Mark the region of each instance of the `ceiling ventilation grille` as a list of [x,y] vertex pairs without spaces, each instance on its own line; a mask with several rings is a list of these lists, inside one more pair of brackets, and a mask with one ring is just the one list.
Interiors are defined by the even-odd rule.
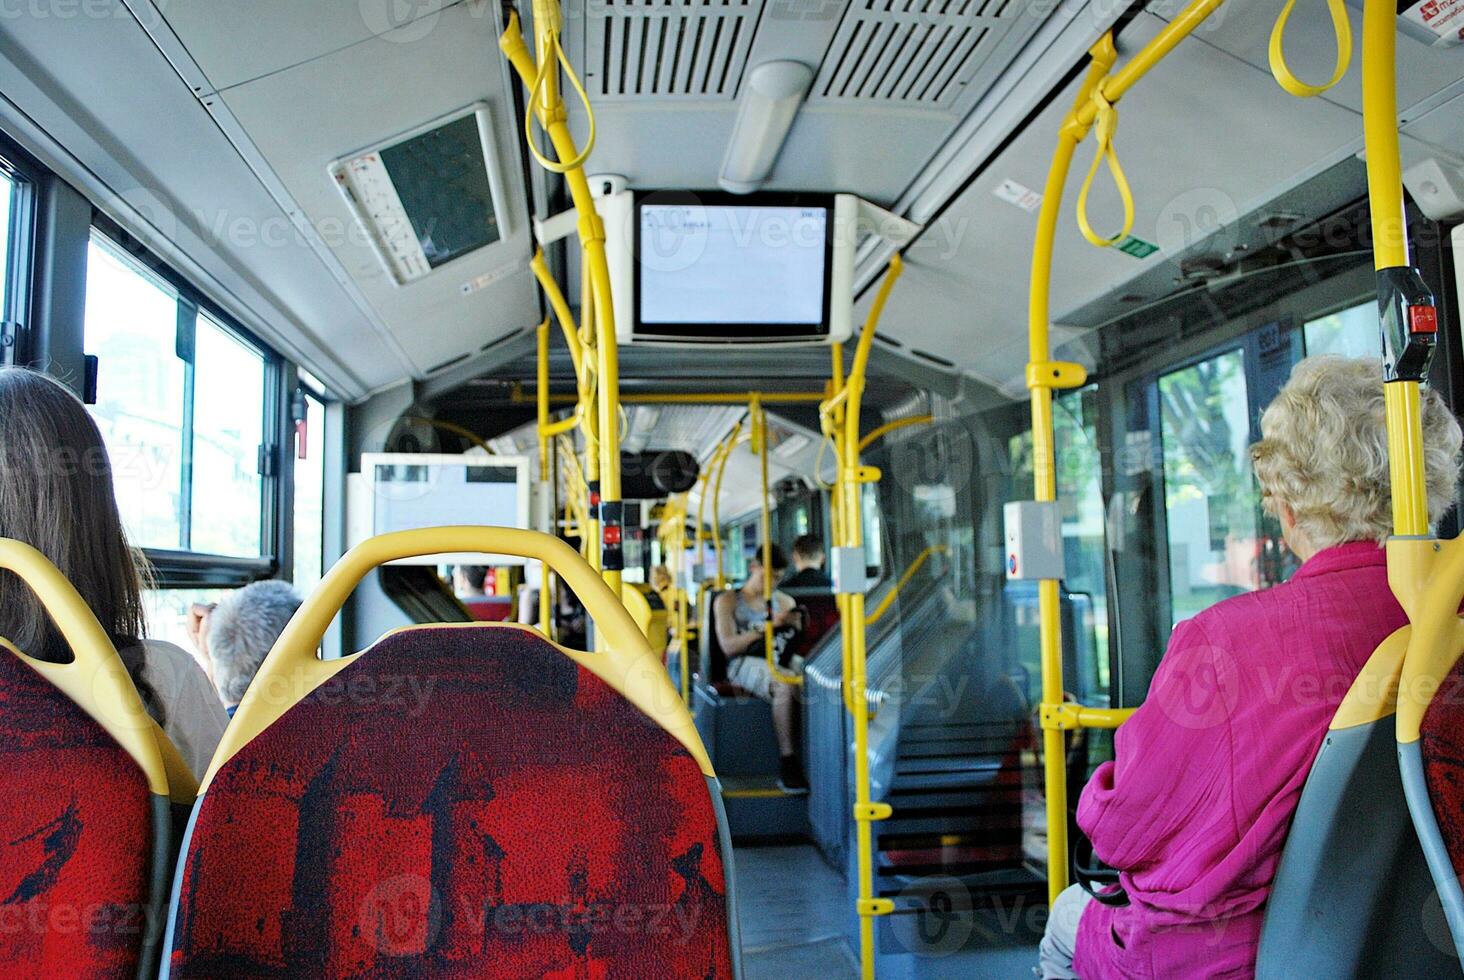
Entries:
[[960,102],[974,76],[1024,7],[1012,0],[856,0],[847,10],[811,91],[811,102],[876,103],[949,110]]
[[587,86],[592,96],[602,99],[661,97],[728,99],[735,97],[764,0],[604,0],[586,13]]

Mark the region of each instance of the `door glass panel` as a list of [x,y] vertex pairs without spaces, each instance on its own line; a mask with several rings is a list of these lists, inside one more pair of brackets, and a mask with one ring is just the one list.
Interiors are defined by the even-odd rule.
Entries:
[[1248,462],[1249,420],[1243,351],[1237,349],[1159,378],[1166,517],[1173,623],[1190,617],[1224,598],[1258,588],[1257,492]]

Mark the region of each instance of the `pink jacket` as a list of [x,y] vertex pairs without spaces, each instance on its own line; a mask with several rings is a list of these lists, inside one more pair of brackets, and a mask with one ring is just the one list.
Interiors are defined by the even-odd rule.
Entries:
[[1388,586],[1384,551],[1372,542],[1352,542],[1319,552],[1281,586],[1228,599],[1176,627],[1143,707],[1115,734],[1115,761],[1100,766],[1081,798],[1076,818],[1101,857],[1119,870],[1131,904],[1124,909],[1091,904],[1079,924],[1075,968],[1083,979],[1134,978],[1252,977],[1265,905],[1300,793],[1336,708],[1376,646],[1407,621]]

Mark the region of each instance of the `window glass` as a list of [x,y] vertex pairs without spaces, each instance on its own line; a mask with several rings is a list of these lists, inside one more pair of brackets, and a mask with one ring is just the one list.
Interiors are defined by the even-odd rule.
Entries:
[[1258,495],[1249,463],[1248,401],[1243,352],[1237,349],[1159,378],[1166,515],[1173,622],[1183,621],[1222,599],[1258,588]]
[[191,653],[196,652],[188,633],[189,613],[194,604],[212,605],[220,601],[231,590],[211,588],[197,589],[146,590],[143,597],[148,639],[170,642]]
[[260,555],[262,479],[258,471],[259,450],[263,441],[265,365],[262,355],[242,343],[204,313],[197,317],[192,454],[192,517],[191,550],[214,554],[250,557]]
[[1307,322],[1304,326],[1304,340],[1307,355],[1334,354],[1350,357],[1380,357],[1380,328],[1376,302],[1369,301]]
[[309,394],[305,396],[306,424],[303,445],[297,443],[294,467],[294,557],[293,584],[302,595],[307,594],[321,578],[323,567],[324,458],[325,414],[324,404]]
[[177,294],[130,259],[107,240],[94,234],[89,245],[84,329],[86,350],[100,359],[96,404],[91,408],[108,448],[122,519],[134,546],[168,549],[185,548],[183,481],[185,364],[177,357]]

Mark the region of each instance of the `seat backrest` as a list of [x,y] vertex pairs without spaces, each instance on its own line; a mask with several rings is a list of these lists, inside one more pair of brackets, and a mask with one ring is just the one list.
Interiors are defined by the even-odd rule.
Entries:
[[1257,963],[1257,976],[1263,980],[1305,976],[1348,977],[1435,977],[1458,974],[1458,961],[1447,941],[1440,947],[1423,912],[1433,891],[1431,876],[1411,820],[1401,778],[1395,740],[1396,691],[1410,631],[1408,626],[1390,636],[1371,657],[1339,708],[1308,777],[1290,829],[1268,903]]
[[68,663],[41,662],[28,657],[7,640],[0,639],[0,843],[0,908],[12,928],[0,928],[0,976],[132,977],[155,974],[161,914],[168,891],[172,850],[168,770],[158,738],[166,738],[149,718],[118,655],[90,610],[55,568],[35,550],[14,541],[0,540],[0,566],[17,574],[34,589],[74,652]]
[[[529,532],[473,538],[453,528],[460,547],[546,559],[585,602],[608,649],[604,654],[564,650],[526,626],[491,624],[417,627],[391,634],[363,653],[339,662],[313,660],[319,609],[336,605],[347,555],[296,617],[267,660],[235,716],[245,730],[220,748],[187,836],[168,939],[168,974],[183,977],[302,975],[412,977],[584,975],[731,976],[736,942],[729,908],[730,854],[717,787],[689,716],[628,614],[590,568],[558,540]],[[270,690],[308,673],[303,695],[287,707],[271,704]],[[423,532],[404,532],[383,554],[397,556]],[[411,553],[435,553],[430,536]]]

